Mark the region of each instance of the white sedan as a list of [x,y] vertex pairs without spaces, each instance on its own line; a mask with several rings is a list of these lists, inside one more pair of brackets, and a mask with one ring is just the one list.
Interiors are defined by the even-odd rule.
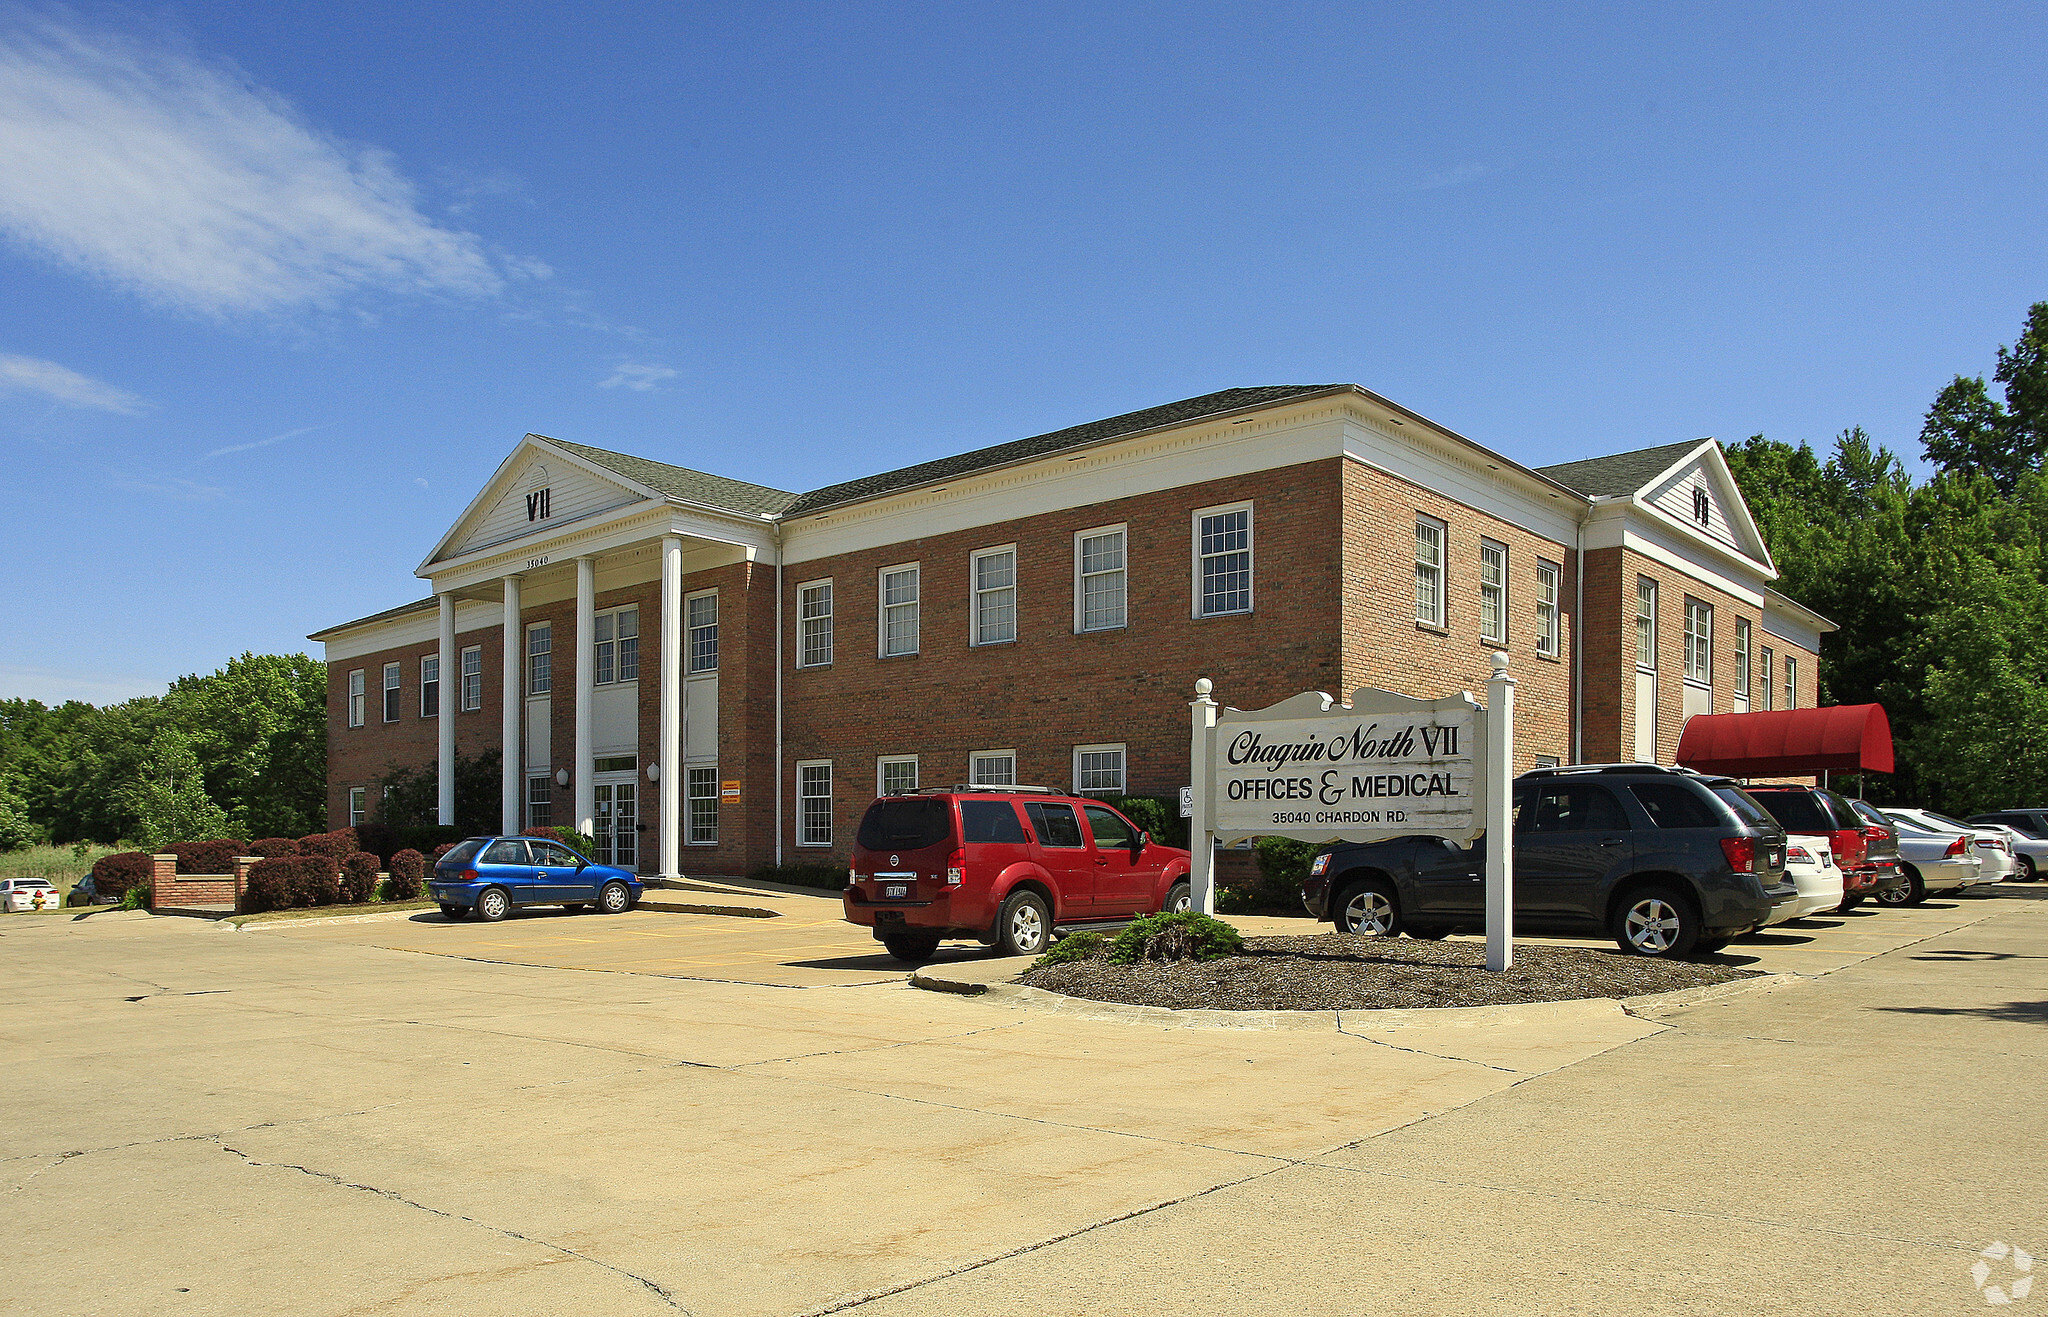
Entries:
[[1798,893],[1797,899],[1776,908],[1766,923],[1767,927],[1802,918],[1820,911],[1833,909],[1842,903],[1844,892],[1844,874],[1834,859],[1830,842],[1826,837],[1800,835],[1788,837],[1785,863],[1786,877],[1794,883]]
[[2002,828],[1973,825],[1929,810],[1914,808],[1884,809],[1887,815],[1902,825],[1909,824],[1923,831],[1965,836],[1971,838],[1971,848],[1982,861],[1979,882],[1986,883],[2000,882],[2011,876],[2016,868],[2013,852]]
[[1878,894],[1879,903],[1889,906],[1916,905],[1936,892],[1958,892],[1983,883],[1981,854],[1972,852],[1972,838],[1960,832],[1932,830],[1891,811],[1885,811],[1897,830],[1901,870],[1908,876],[1907,884]]
[[7,913],[28,912],[62,908],[61,895],[52,883],[40,878],[13,878],[0,881],[0,902]]

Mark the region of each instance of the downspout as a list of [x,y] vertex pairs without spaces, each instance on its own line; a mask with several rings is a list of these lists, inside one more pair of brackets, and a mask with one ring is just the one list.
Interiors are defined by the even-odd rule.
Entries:
[[783,862],[784,800],[783,767],[784,718],[783,695],[784,672],[783,563],[783,525],[778,521],[773,524],[775,556],[775,669],[774,692],[774,838],[774,862],[779,869]]
[[1583,606],[1584,590],[1583,527],[1590,510],[1590,504],[1577,520],[1575,526],[1575,596],[1572,634],[1573,639],[1571,716],[1571,759],[1574,764],[1583,762]]

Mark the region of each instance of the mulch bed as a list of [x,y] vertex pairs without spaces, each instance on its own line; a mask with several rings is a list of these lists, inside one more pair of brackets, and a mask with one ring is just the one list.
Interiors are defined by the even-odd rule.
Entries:
[[1707,963],[1656,960],[1604,950],[1528,945],[1516,947],[1512,969],[1496,974],[1484,970],[1484,942],[1390,939],[1335,932],[1317,935],[1246,938],[1242,956],[1207,962],[1115,964],[1102,960],[1034,968],[1017,980],[1027,985],[1085,999],[1162,1007],[1231,1010],[1338,1010],[1480,1006],[1650,994],[1756,977],[1760,972]]

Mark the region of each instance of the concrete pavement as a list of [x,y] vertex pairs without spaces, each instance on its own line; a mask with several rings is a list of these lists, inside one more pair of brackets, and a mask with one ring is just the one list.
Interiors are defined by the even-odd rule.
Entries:
[[136,915],[0,923],[0,948],[24,1011],[0,1022],[0,1099],[13,1118],[0,1146],[13,1219],[42,1225],[40,1262],[12,1270],[5,1306],[21,1312],[945,1312],[1185,1311],[1202,1294],[1217,1308],[1297,1312],[1854,1310],[1957,1311],[1982,1305],[1967,1268],[1993,1238],[2048,1252],[2039,1197],[2048,905],[2013,894],[1879,916],[1863,958],[1783,946],[1842,964],[1824,978],[1699,1002],[1491,1030],[1415,1020],[1402,1030],[1187,1030],[1081,1018],[914,990],[866,937],[796,897],[777,920],[663,914],[528,918],[493,926],[392,919],[246,932]]

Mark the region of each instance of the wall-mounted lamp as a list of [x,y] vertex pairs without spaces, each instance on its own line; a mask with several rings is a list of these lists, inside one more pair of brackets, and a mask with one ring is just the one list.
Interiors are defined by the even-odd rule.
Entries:
[[647,767],[646,772],[647,776],[650,781],[658,781],[660,774],[660,765],[657,763],[650,763]]
[[569,784],[570,778],[570,772],[566,767],[558,769],[555,775],[555,779],[558,785],[565,787]]

